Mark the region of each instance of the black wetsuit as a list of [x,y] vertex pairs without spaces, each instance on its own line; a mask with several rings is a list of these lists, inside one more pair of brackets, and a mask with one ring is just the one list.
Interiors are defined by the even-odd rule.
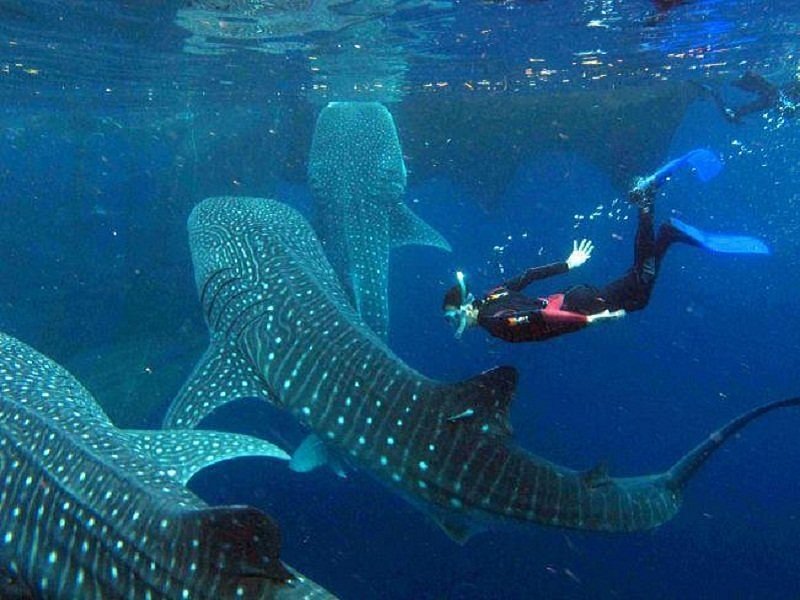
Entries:
[[649,301],[662,259],[671,243],[683,239],[671,225],[661,225],[657,237],[654,231],[654,216],[649,210],[640,210],[634,250],[634,262],[631,268],[621,277],[600,288],[588,285],[577,285],[565,291],[544,297],[534,298],[520,292],[530,283],[569,271],[566,262],[533,268],[491,290],[478,304],[478,323],[494,336],[512,342],[539,341],[581,329],[588,324],[587,316],[607,310],[612,311],[623,309],[630,312],[644,308]]
[[659,11],[667,11],[682,5],[689,3],[692,0],[653,0],[653,3]]
[[691,3],[693,0],[653,0],[653,4],[656,9],[656,13],[645,16],[643,21],[644,25],[650,27],[655,26],[662,22],[666,17],[669,11],[680,6]]

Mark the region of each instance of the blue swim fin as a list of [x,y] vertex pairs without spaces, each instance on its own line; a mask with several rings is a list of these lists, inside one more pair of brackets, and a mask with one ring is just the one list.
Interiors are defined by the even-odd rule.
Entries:
[[719,157],[714,153],[706,149],[695,149],[682,156],[667,163],[661,167],[651,175],[643,180],[647,184],[643,187],[654,185],[659,188],[669,176],[685,165],[692,167],[697,178],[704,182],[711,180],[721,171],[723,164]]
[[684,161],[692,167],[697,178],[702,182],[706,182],[716,177],[722,169],[723,164],[718,155],[706,149],[696,149],[683,156]]
[[670,218],[669,222],[678,232],[687,238],[687,242],[717,253],[744,254],[758,254],[765,255],[770,254],[770,249],[764,242],[756,238],[748,236],[708,233],[685,223],[676,218]]

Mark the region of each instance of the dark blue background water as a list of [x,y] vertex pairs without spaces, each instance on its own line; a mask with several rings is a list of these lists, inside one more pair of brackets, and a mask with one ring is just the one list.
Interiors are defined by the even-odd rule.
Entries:
[[[682,173],[666,186],[656,205],[659,219],[674,215],[707,229],[750,233],[765,238],[774,249],[771,257],[714,256],[684,246],[670,250],[649,308],[618,321],[540,344],[509,346],[474,330],[455,342],[438,308],[455,270],[463,268],[473,289],[482,290],[528,266],[565,259],[573,239],[588,237],[596,244],[595,256],[576,272],[538,284],[530,292],[546,294],[579,282],[602,283],[622,272],[630,261],[635,214],[623,204],[612,219],[605,214],[620,195],[606,172],[574,153],[530,153],[489,212],[462,181],[412,178],[406,199],[415,211],[447,237],[455,250],[450,255],[422,247],[400,248],[391,259],[391,347],[412,366],[433,377],[454,382],[497,364],[514,364],[522,374],[511,417],[519,444],[551,460],[580,469],[607,460],[614,475],[660,472],[720,424],[753,405],[799,393],[800,317],[797,308],[800,187],[798,122],[778,127],[757,115],[738,128],[724,121],[710,102],[697,102],[688,111],[664,158],[701,146],[718,150],[727,164],[721,175],[705,185]],[[20,103],[6,111],[0,155],[0,327],[70,366],[88,384],[114,418],[134,426],[157,426],[169,399],[202,350],[204,329],[195,295],[184,224],[192,204],[211,193],[272,195],[308,211],[308,190],[295,178],[272,179],[258,171],[259,158],[283,151],[267,136],[240,133],[212,156],[191,144],[181,123],[152,132],[37,115]],[[303,477],[274,462],[250,460],[220,465],[198,476],[190,486],[210,503],[251,503],[275,515],[284,530],[286,561],[345,598],[706,598],[795,598],[800,596],[798,450],[799,413],[791,410],[756,423],[728,445],[691,482],[681,514],[656,531],[631,535],[587,534],[532,526],[482,533],[462,547],[450,542],[424,514],[356,470],[343,481],[324,469]],[[252,401],[222,410],[207,425],[299,442],[303,434],[288,418]],[[166,382],[153,397],[130,396],[128,405],[107,392],[144,375],[135,358]],[[115,350],[132,340],[132,348],[114,371]],[[601,204],[607,208],[596,219],[575,220]],[[217,128],[235,128],[235,120],[222,114]]]

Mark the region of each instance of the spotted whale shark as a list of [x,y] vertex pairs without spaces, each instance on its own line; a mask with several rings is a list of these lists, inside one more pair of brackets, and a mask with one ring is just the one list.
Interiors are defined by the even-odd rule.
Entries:
[[394,121],[388,110],[378,102],[332,102],[318,114],[309,157],[308,180],[314,203],[314,226],[331,263],[350,299],[364,320],[380,337],[387,338],[389,325],[388,286],[389,254],[393,247],[409,244],[429,245],[449,251],[450,247],[444,237],[415,215],[403,201],[406,184],[406,169]]
[[15,338],[0,333],[0,477],[4,481],[0,495],[0,598],[112,598],[149,599],[320,598],[333,596],[280,562],[280,530],[274,521],[262,512],[246,506],[210,507],[183,485],[199,470],[217,462],[240,456],[288,457],[282,450],[260,439],[235,434],[200,431],[137,431],[116,429],[87,391],[66,370]]
[[192,428],[216,408],[240,397],[260,397],[294,414],[332,453],[365,470],[425,508],[455,540],[465,541],[478,523],[523,522],[596,531],[625,532],[650,529],[670,519],[679,511],[684,485],[717,448],[755,418],[779,408],[800,405],[800,397],[779,401],[751,410],[716,431],[664,472],[636,477],[611,477],[602,466],[583,471],[566,468],[526,451],[513,442],[508,412],[516,384],[516,370],[501,366],[463,382],[448,384],[425,377],[395,356],[352,307],[308,222],[296,210],[271,199],[221,197],[208,199],[196,206],[189,219],[189,234],[197,287],[210,333],[210,346],[167,412],[166,427]]

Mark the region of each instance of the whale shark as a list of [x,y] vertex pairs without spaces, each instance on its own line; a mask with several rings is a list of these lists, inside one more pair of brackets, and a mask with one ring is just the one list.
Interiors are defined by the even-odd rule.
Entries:
[[388,286],[389,255],[391,248],[407,244],[423,244],[450,251],[450,246],[444,237],[415,215],[403,202],[407,173],[393,117],[382,104],[375,102],[334,102],[327,105],[319,114],[313,135],[308,168],[308,180],[314,203],[314,225],[323,247],[349,298],[365,322],[382,338],[387,338],[389,325]]
[[204,200],[191,212],[188,227],[197,288],[210,334],[210,346],[169,408],[164,426],[190,429],[218,407],[241,397],[259,397],[290,412],[320,440],[321,444],[302,444],[304,448],[324,446],[328,453],[366,471],[421,506],[457,541],[465,542],[472,533],[494,522],[529,523],[596,531],[627,532],[652,529],[673,517],[679,510],[685,485],[704,462],[732,435],[763,414],[800,403],[800,397],[777,401],[744,413],[708,437],[664,472],[632,477],[611,477],[603,465],[582,471],[563,467],[515,445],[508,413],[518,376],[512,367],[498,367],[462,382],[444,383],[428,378],[400,360],[352,307],[308,222],[293,208],[271,199],[218,197]]
[[0,477],[4,481],[0,497],[0,598],[123,598],[138,599],[331,598],[329,593],[280,562],[280,528],[268,515],[248,506],[210,507],[184,486],[196,472],[214,463],[241,456],[262,456],[286,460],[288,455],[268,442],[244,435],[203,431],[145,431],[117,429],[86,390],[67,371],[17,339],[0,332]]

